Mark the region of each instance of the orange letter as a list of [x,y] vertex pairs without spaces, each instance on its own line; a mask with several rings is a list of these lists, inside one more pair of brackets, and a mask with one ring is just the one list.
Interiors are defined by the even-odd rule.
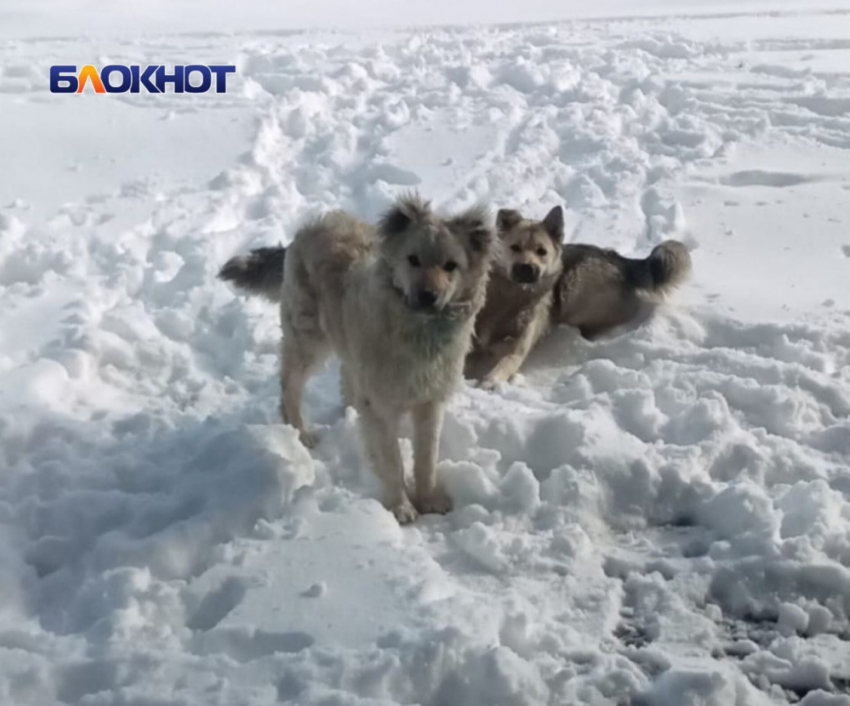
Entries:
[[93,65],[86,65],[81,68],[79,79],[79,86],[76,93],[82,93],[87,83],[90,80],[96,93],[104,93],[105,89],[100,77],[96,69]]

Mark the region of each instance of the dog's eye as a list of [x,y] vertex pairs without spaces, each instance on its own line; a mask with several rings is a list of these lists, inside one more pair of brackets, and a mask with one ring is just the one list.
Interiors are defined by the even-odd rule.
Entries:
[[510,246],[512,251],[517,253],[521,252],[522,248],[518,245],[515,244]]
[[452,272],[457,269],[458,265],[455,261],[450,260],[445,263],[443,267],[446,272]]
[[408,257],[408,261],[410,265],[410,266],[415,268],[420,266],[420,260],[418,256],[416,255],[411,255]]
[[541,247],[537,249],[537,255],[541,257],[545,257],[547,253],[546,249],[542,247]]

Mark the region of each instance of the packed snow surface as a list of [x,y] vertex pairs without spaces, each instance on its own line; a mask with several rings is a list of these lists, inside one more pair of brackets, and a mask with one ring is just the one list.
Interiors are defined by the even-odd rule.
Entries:
[[[0,44],[0,703],[6,706],[76,705],[533,706],[547,705],[748,706],[802,702],[805,706],[850,705],[850,38],[850,11],[776,12],[763,2],[749,14],[731,15],[731,2],[706,16],[399,30],[168,34],[108,39],[14,38]],[[334,364],[311,383],[306,406],[324,439],[311,453],[277,419],[277,311],[268,303],[240,296],[214,277],[225,259],[252,246],[286,242],[307,215],[338,206],[373,219],[399,191],[414,187],[448,210],[483,201],[541,217],[553,204],[567,207],[571,238],[643,256],[663,238],[679,238],[692,249],[695,277],[648,326],[592,344],[563,329],[539,347],[518,379],[490,393],[465,384],[448,407],[440,466],[457,509],[401,529],[377,501],[377,484],[362,456],[354,410],[342,408]],[[227,95],[50,96],[46,87],[51,63],[235,63],[239,69]]]

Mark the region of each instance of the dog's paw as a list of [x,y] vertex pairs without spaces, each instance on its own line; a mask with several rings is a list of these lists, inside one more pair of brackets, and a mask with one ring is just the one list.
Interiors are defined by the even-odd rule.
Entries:
[[308,430],[301,430],[299,433],[299,437],[302,444],[309,449],[314,449],[318,444],[320,440],[320,435],[316,431]]
[[502,383],[501,379],[490,377],[484,377],[479,383],[479,388],[486,391],[493,391]]
[[393,514],[401,526],[412,523],[418,518],[419,514],[409,499],[406,498],[388,508]]
[[442,488],[438,487],[431,493],[415,496],[413,501],[416,508],[420,514],[445,514],[449,512],[453,509],[453,501],[450,495]]

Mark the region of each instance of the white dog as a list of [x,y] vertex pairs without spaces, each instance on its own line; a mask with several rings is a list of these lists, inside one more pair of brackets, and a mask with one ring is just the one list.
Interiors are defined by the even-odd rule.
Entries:
[[[417,513],[448,512],[452,503],[436,477],[436,462],[445,401],[461,379],[476,317],[485,300],[494,237],[483,208],[474,208],[454,217],[435,216],[428,204],[415,196],[402,197],[375,227],[343,212],[332,212],[301,228],[287,250],[261,249],[248,256],[233,258],[222,270],[220,276],[254,292],[276,299],[268,263],[285,261],[280,301],[283,333],[281,378],[283,419],[298,429],[306,446],[318,440],[305,425],[301,412],[303,391],[308,377],[334,352],[340,357],[344,396],[359,412],[367,453],[384,486],[384,503],[402,524],[415,520]],[[412,413],[415,491],[411,501],[404,484],[403,464],[398,442],[400,421],[407,411]]]

